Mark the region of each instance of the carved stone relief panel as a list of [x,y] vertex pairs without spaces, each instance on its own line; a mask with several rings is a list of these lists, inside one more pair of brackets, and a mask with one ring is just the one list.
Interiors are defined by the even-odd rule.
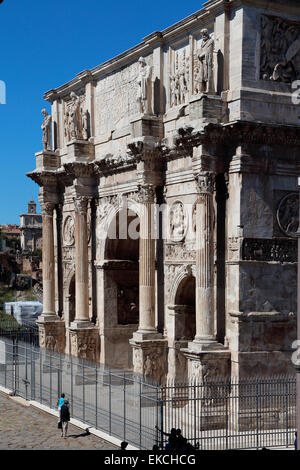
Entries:
[[69,214],[65,219],[63,227],[63,245],[66,246],[73,246],[75,242],[75,226],[73,217]]
[[188,101],[189,93],[189,88],[191,68],[189,52],[189,46],[176,50],[172,50],[171,53],[170,74],[169,78],[170,82],[170,107],[172,107],[184,104]]
[[286,237],[292,238],[296,238],[296,232],[298,227],[299,219],[299,214],[298,193],[293,191],[279,190],[273,190],[273,207],[271,207],[273,214],[273,237],[279,238]]
[[262,15],[261,20],[261,43],[260,78],[264,80],[269,80],[287,83],[291,83],[300,78],[300,23],[274,16],[266,15]]
[[283,239],[249,239],[247,238],[243,240],[242,253],[242,259],[252,261],[266,261],[289,262],[297,262],[297,240]]
[[[98,135],[106,133],[125,126],[129,124],[129,118],[139,113],[140,109],[140,103],[137,99],[139,86],[138,79],[140,67],[140,63],[136,60],[134,63],[117,72],[112,73],[101,79],[97,84],[95,93],[96,111],[96,132]],[[146,58],[147,65],[152,66],[151,58]]]
[[299,224],[299,198],[298,193],[290,193],[281,199],[277,211],[276,216],[278,224],[281,230],[286,236],[291,237],[296,237],[297,232]]
[[178,241],[176,242],[182,241],[185,237],[187,229],[188,224],[188,220],[186,211],[184,205],[181,201],[175,201],[172,205],[170,209],[170,213],[169,220],[170,224],[169,228],[170,238],[173,241]]

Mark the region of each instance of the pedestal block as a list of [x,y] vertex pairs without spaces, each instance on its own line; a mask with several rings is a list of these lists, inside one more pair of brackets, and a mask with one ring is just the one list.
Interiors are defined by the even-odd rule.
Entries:
[[42,316],[37,323],[39,328],[39,344],[41,348],[44,348],[57,352],[65,353],[65,323],[57,317],[54,320],[50,321],[45,320]]
[[141,376],[146,380],[154,381],[156,383],[161,384],[165,381],[167,370],[167,341],[163,339],[141,340],[133,338],[129,342],[133,349],[133,368],[135,373]]
[[99,329],[93,326],[81,328],[75,328],[71,326],[69,329],[70,335],[71,349],[71,353],[73,356],[97,362],[99,361],[100,353],[99,342]]

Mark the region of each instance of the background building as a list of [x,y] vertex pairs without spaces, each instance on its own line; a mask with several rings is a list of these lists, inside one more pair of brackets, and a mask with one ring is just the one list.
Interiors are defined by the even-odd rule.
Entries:
[[20,239],[22,251],[35,251],[42,248],[42,215],[36,213],[36,204],[32,199],[28,204],[28,209],[27,213],[21,214],[20,217],[20,229],[21,235]]

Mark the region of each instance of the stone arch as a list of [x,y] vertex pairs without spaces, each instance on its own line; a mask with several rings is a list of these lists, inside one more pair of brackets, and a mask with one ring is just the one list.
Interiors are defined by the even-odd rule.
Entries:
[[188,276],[192,276],[196,277],[195,274],[195,266],[190,264],[187,265],[177,266],[172,274],[172,280],[170,279],[169,303],[171,305],[175,305],[176,303],[176,296],[179,286],[183,280],[185,278]]
[[97,238],[99,241],[97,253],[97,258],[99,262],[105,259],[105,255],[107,236],[108,231],[115,218],[120,211],[125,208],[125,200],[128,209],[136,213],[139,218],[141,217],[141,204],[131,197],[127,197],[123,195],[119,195],[114,198],[114,200],[106,203],[109,206],[106,212],[104,209],[102,216],[100,220],[96,221]]

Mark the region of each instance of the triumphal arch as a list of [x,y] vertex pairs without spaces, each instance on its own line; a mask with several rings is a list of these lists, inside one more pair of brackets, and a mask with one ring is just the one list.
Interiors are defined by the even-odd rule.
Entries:
[[27,175],[39,184],[43,221],[43,313],[39,318],[41,346],[100,362],[109,366],[128,369],[161,382],[168,378],[183,382],[189,378],[229,374],[239,376],[288,373],[292,371],[292,344],[296,337],[296,284],[298,212],[297,178],[300,152],[300,114],[298,90],[300,86],[300,5],[298,1],[230,0],[211,0],[201,10],[163,31],[151,34],[135,47],[95,68],[81,72],[69,82],[46,93],[45,98],[51,105],[51,115],[43,108],[43,150],[36,154],[36,169]]

